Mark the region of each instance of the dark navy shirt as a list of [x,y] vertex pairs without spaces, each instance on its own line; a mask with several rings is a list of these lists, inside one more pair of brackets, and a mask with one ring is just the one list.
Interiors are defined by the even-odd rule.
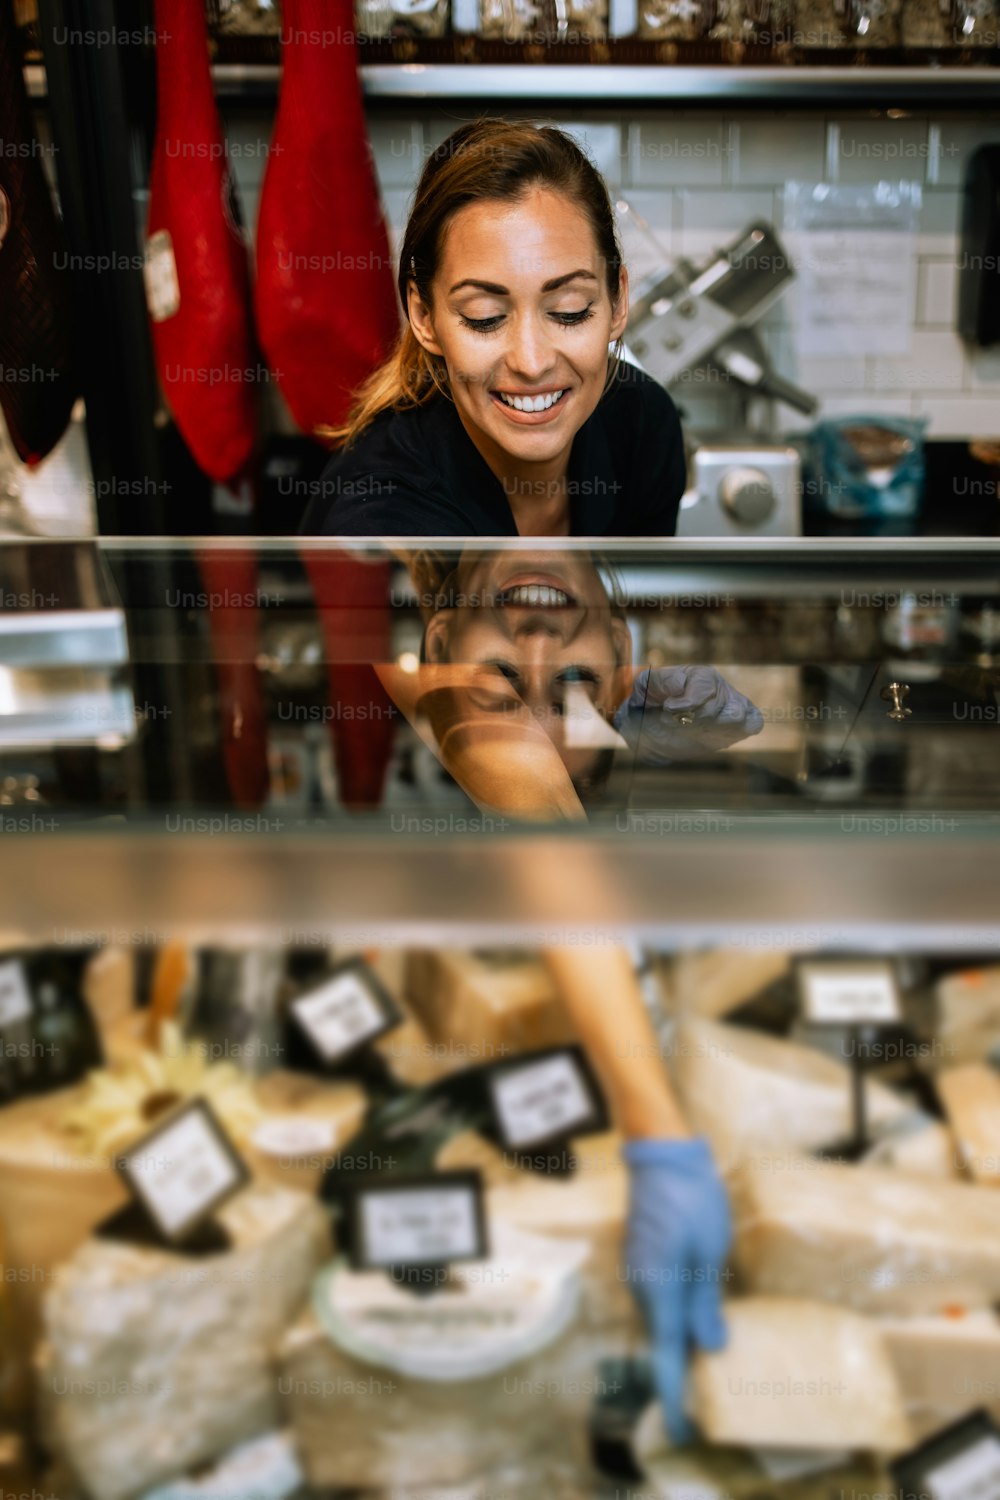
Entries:
[[[343,536],[517,536],[515,521],[503,483],[495,476],[464,429],[453,402],[437,394],[422,408],[382,412],[360,435],[352,447],[334,454],[317,485],[300,527],[300,534]],[[571,534],[581,536],[673,536],[686,473],[682,434],[676,407],[663,387],[632,365],[623,362],[613,385],[575,436],[567,470]]]

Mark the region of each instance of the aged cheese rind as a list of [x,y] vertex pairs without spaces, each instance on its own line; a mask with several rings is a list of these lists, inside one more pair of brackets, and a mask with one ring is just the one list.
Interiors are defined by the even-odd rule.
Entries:
[[214,1458],[241,1442],[277,1425],[280,1413],[270,1351],[304,1300],[313,1276],[329,1251],[329,1225],[320,1205],[302,1194],[262,1186],[245,1191],[218,1212],[235,1245],[219,1256],[192,1257],[105,1240],[89,1239],[57,1273],[43,1306],[47,1341],[40,1355],[38,1385],[47,1442],[99,1500],[126,1500]]
[[715,1353],[697,1352],[692,1360],[690,1378],[693,1415],[705,1435],[713,1442],[809,1449],[857,1449],[896,1452],[906,1448],[911,1438],[894,1370],[876,1323],[853,1312],[823,1303],[787,1298],[754,1297],[729,1300],[725,1309],[728,1338],[726,1349]]
[[799,1171],[769,1172],[744,1164],[733,1179],[734,1247],[736,1265],[748,1289],[758,1293],[816,1298],[878,1313],[933,1314],[952,1306],[983,1308],[1000,1299],[1000,1195],[990,1188],[956,1181],[937,1181],[875,1168],[867,1169],[809,1161]]
[[476,1048],[469,1061],[493,1061],[515,1053],[574,1040],[573,1028],[552,977],[536,955],[501,954],[488,958],[470,950],[415,950],[408,955],[406,993],[411,1006],[432,1040]]

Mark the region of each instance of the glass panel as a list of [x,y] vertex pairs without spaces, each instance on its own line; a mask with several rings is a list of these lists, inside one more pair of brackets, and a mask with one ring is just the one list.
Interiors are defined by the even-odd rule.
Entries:
[[563,541],[334,545],[328,541],[117,540],[7,543],[0,558],[0,784],[4,807],[43,810],[58,822],[114,815],[124,823],[200,809],[283,812],[294,827],[338,825],[419,833],[428,815],[499,814],[515,822],[579,824],[641,833],[648,812],[719,812],[733,818],[994,811],[1000,803],[997,745],[1000,630],[1000,569],[992,555],[968,546],[786,544],[613,543],[601,548]]

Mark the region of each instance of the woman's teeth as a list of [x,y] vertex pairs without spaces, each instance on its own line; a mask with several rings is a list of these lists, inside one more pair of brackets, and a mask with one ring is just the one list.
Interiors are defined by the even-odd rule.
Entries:
[[563,590],[547,585],[519,585],[505,591],[501,598],[501,602],[504,607],[567,607],[570,601],[569,597]]
[[541,394],[533,397],[509,395],[503,392],[497,392],[501,400],[506,404],[524,412],[535,412],[547,410],[565,395],[565,390]]

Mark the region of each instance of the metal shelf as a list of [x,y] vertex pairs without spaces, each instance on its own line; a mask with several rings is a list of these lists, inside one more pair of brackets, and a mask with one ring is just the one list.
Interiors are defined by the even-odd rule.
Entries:
[[[1000,67],[882,67],[626,65],[430,64],[365,64],[359,69],[366,98],[376,105],[439,100],[627,103],[639,107],[721,103],[781,107],[819,108],[839,104],[848,107],[985,107],[1000,110]],[[274,103],[281,71],[277,64],[220,64],[212,68],[218,98],[229,103]],[[46,71],[40,64],[24,68],[29,95],[38,101],[47,98]]]
[[[1000,109],[1000,68],[867,67],[760,67],[613,65],[477,65],[400,63],[363,65],[360,70],[366,98],[377,103],[447,100],[511,100],[621,102],[644,106],[715,102],[817,107],[839,102],[848,106],[953,105],[963,108],[985,105]],[[275,96],[280,69],[272,65],[219,65],[213,69],[218,97],[230,100],[268,99]]]

